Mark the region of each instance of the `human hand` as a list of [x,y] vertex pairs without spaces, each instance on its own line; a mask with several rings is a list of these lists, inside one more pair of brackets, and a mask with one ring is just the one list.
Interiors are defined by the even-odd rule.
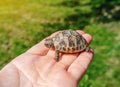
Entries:
[[[52,49],[46,48],[44,45],[44,40],[41,41],[41,42],[34,46],[26,52],[16,58],[3,68],[0,72],[0,87],[77,87],[78,83],[78,82],[82,77],[87,69],[93,57],[93,52],[87,52],[85,51],[80,53],[72,54],[63,54],[61,59],[58,63],[54,60],[55,56],[55,51]],[[89,34],[87,34],[82,31],[78,30],[77,32],[79,32],[86,40],[89,44],[91,42],[92,38]],[[57,33],[55,33],[51,35],[51,37],[55,35]]]

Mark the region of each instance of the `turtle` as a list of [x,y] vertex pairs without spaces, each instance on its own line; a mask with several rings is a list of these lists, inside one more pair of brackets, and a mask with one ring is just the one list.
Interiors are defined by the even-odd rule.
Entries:
[[50,37],[45,39],[45,41],[44,45],[49,48],[54,48],[55,50],[55,57],[56,55],[55,60],[58,61],[59,61],[59,57],[60,57],[59,53],[77,53],[85,50],[88,51],[89,51],[90,48],[87,42],[82,35],[78,33],[78,32],[74,30],[68,29],[69,30],[65,30],[61,31],[54,36],[55,37],[50,38]]

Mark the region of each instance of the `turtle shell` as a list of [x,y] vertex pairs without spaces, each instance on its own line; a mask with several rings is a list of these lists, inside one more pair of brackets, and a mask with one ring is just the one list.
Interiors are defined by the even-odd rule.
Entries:
[[53,39],[54,46],[56,51],[57,50],[64,53],[73,53],[80,52],[86,49],[87,47],[87,43],[85,39],[84,39],[82,35],[81,35],[77,32],[73,30],[65,30],[63,31],[62,31],[55,35],[55,36]]

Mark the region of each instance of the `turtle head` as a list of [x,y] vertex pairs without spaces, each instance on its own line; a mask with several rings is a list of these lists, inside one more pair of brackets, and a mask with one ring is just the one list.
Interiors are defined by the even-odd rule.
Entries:
[[54,46],[52,38],[47,38],[46,40],[45,38],[45,43],[44,43],[46,47],[51,48],[55,47]]

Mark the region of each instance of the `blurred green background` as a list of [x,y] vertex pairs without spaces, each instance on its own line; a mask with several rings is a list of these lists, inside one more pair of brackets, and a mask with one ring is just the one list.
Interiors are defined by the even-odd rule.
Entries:
[[93,36],[93,40],[90,46],[94,49],[95,53],[94,59],[87,72],[83,78],[79,83],[79,87],[120,87],[120,33],[120,0],[53,0],[18,0],[2,0],[4,1],[0,1],[0,69],[3,67],[14,58],[24,52],[47,36],[51,34],[56,31],[61,30],[68,29],[70,28],[75,30],[77,29],[81,29],[90,34]]

